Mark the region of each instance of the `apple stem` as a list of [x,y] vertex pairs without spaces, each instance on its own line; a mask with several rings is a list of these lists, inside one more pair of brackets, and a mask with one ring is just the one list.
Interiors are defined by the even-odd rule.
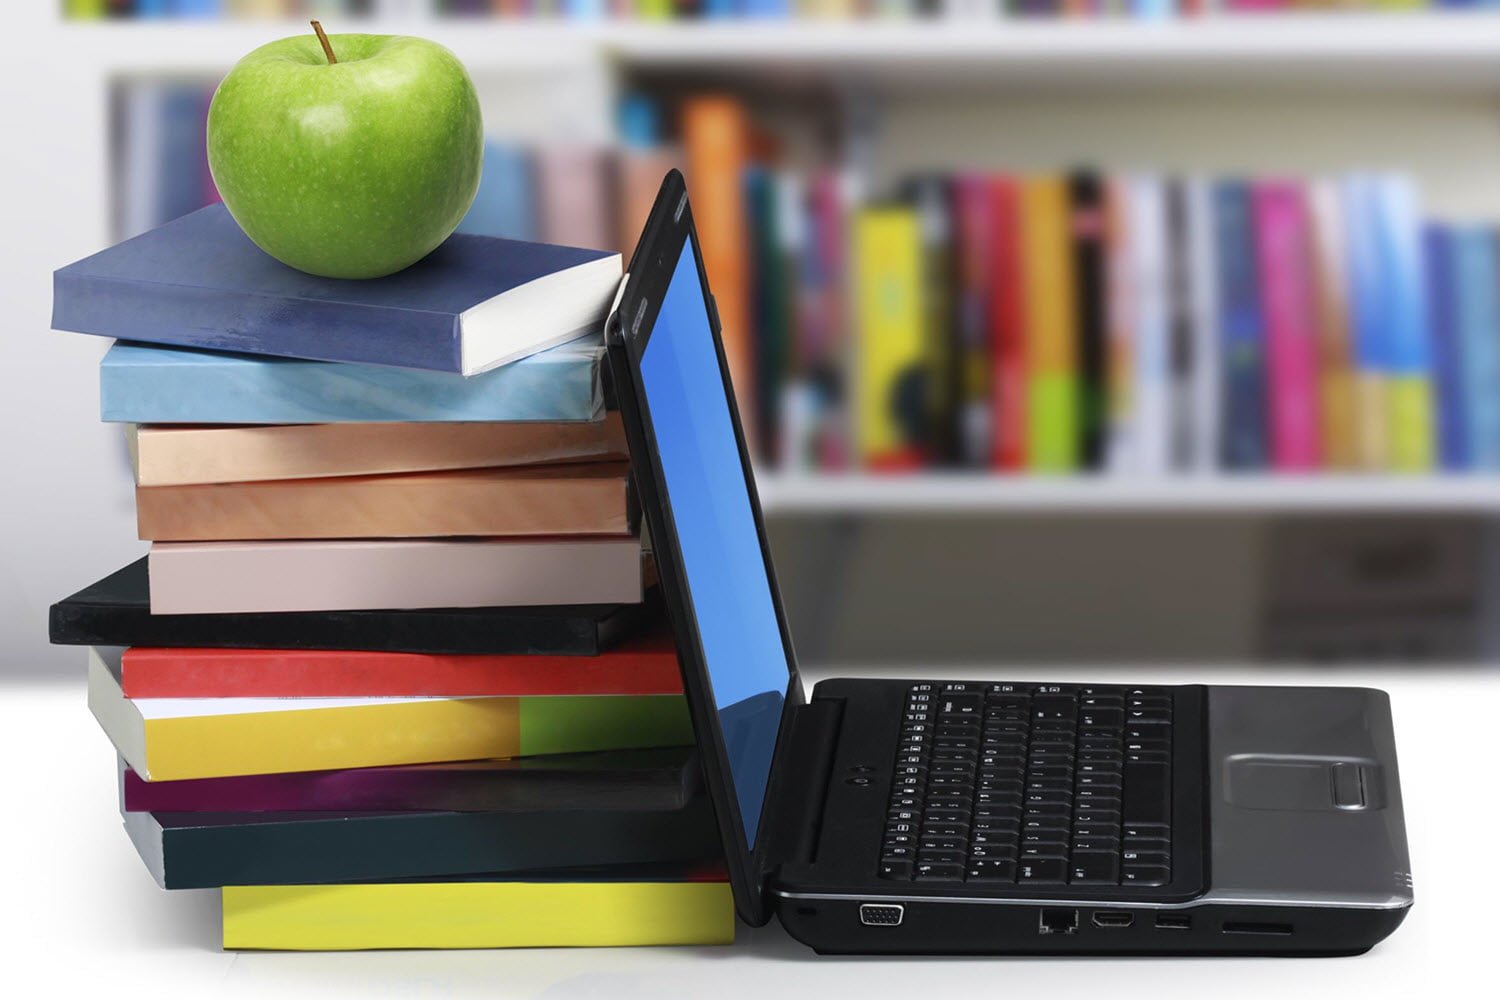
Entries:
[[337,63],[337,59],[327,36],[318,19],[312,19],[310,23],[315,32],[330,65]]

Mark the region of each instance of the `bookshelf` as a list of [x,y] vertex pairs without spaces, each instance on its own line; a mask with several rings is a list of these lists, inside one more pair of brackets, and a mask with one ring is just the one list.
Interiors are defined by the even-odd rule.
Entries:
[[[612,104],[629,87],[666,95],[709,86],[745,95],[786,140],[793,159],[813,148],[819,131],[854,103],[877,107],[882,120],[872,151],[873,180],[880,185],[914,170],[974,165],[1043,170],[1083,161],[1108,169],[1147,167],[1178,171],[1338,171],[1354,166],[1398,167],[1418,179],[1435,214],[1500,220],[1500,11],[1217,17],[1167,23],[966,21],[668,23],[462,20],[429,16],[351,21],[348,30],[421,33],[452,48],[472,69],[491,129],[508,136],[602,142],[613,137]],[[901,476],[760,473],[761,497],[787,557],[779,559],[800,642],[817,659],[873,650],[913,601],[924,600],[949,649],[975,657],[995,648],[984,630],[1004,629],[1003,655],[1057,647],[1068,631],[1013,610],[997,622],[941,609],[1066,607],[1102,623],[1084,652],[1149,658],[1176,640],[1162,633],[1180,615],[1157,606],[1202,607],[1191,656],[1258,655],[1268,580],[1261,554],[1282,523],[1391,521],[1413,526],[1416,548],[1455,525],[1476,526],[1488,581],[1500,573],[1500,477],[1210,476],[1171,478],[1044,478],[935,473]],[[80,215],[109,189],[109,156],[105,139],[111,85],[117,80],[162,77],[212,79],[257,44],[303,30],[301,20],[55,23],[49,33],[72,54],[67,94],[87,141],[68,163],[66,185],[86,193]],[[1161,579],[1190,580],[1111,616],[1103,606],[1143,578],[1148,592]],[[1092,553],[1130,544],[1137,531],[1153,541],[1128,551],[1129,569],[1098,570]],[[1049,532],[1049,551],[1034,545],[1034,525],[1060,518],[1069,527]],[[1470,589],[1475,607],[1487,607],[1500,592],[1490,582]],[[1078,577],[1051,571],[1053,563],[1093,577],[1079,597]],[[839,575],[892,580],[882,589],[852,584]],[[987,554],[969,562],[959,548]]]
[[[1348,91],[1500,95],[1500,17],[1483,10],[1384,15],[1224,16],[1166,23],[1115,21],[1055,22],[962,21],[904,22],[774,22],[684,23],[468,21],[438,18],[362,19],[353,26],[371,32],[418,31],[452,48],[477,73],[547,68],[591,58],[620,68],[751,83],[801,84],[854,81],[889,90],[957,90],[1003,86],[1063,86],[1071,89],[1312,87]],[[65,25],[69,43],[88,64],[120,72],[222,70],[255,44],[303,29],[300,19],[208,22],[82,22]]]
[[1185,514],[1500,514],[1500,477],[1321,475],[1304,476],[1254,475],[1215,475],[1156,478],[1007,476],[959,473],[888,476],[758,472],[757,487],[764,508],[772,515],[801,516],[856,513],[875,516],[1007,513],[1059,515],[1100,513]]

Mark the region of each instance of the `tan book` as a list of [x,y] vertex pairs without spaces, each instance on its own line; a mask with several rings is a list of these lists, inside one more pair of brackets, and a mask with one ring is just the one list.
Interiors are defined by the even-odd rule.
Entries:
[[161,615],[437,608],[474,608],[593,604],[639,603],[654,574],[637,538],[448,539],[444,540],[389,540],[153,543],[148,559],[151,613]]
[[612,462],[330,479],[284,480],[261,483],[205,484],[136,488],[139,537],[156,541],[197,541],[360,538],[407,538],[463,536],[628,535],[634,522],[626,462]]
[[626,459],[628,455],[619,413],[608,413],[602,422],[351,423],[260,426],[223,426],[129,425],[127,432],[137,485],[154,486],[356,476]]

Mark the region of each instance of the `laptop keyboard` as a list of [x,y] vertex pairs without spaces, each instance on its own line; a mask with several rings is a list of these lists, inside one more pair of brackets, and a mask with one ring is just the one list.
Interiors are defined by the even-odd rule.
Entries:
[[1162,886],[1171,881],[1172,697],[1166,688],[969,683],[921,683],[908,689],[879,868],[881,878],[902,881],[1058,886]]

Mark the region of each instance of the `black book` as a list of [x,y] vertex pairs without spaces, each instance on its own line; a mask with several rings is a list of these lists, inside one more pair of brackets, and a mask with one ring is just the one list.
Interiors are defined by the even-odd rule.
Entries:
[[662,610],[653,592],[644,603],[539,607],[166,615],[150,614],[147,561],[144,557],[50,607],[49,635],[53,644],[73,645],[207,648],[370,650],[438,654],[492,654],[597,655],[658,619]]
[[1105,353],[1106,349],[1105,262],[1103,239],[1104,212],[1100,178],[1093,173],[1083,172],[1070,177],[1070,197],[1072,249],[1077,292],[1077,327],[1080,392],[1079,405],[1080,465],[1086,469],[1098,469],[1102,465],[1106,414]]
[[330,883],[486,873],[518,873],[536,870],[620,864],[696,862],[723,856],[708,796],[700,794],[681,810],[514,812],[466,812],[422,811],[333,813],[214,813],[124,812],[126,831],[157,882],[167,889],[207,888],[234,885]]

